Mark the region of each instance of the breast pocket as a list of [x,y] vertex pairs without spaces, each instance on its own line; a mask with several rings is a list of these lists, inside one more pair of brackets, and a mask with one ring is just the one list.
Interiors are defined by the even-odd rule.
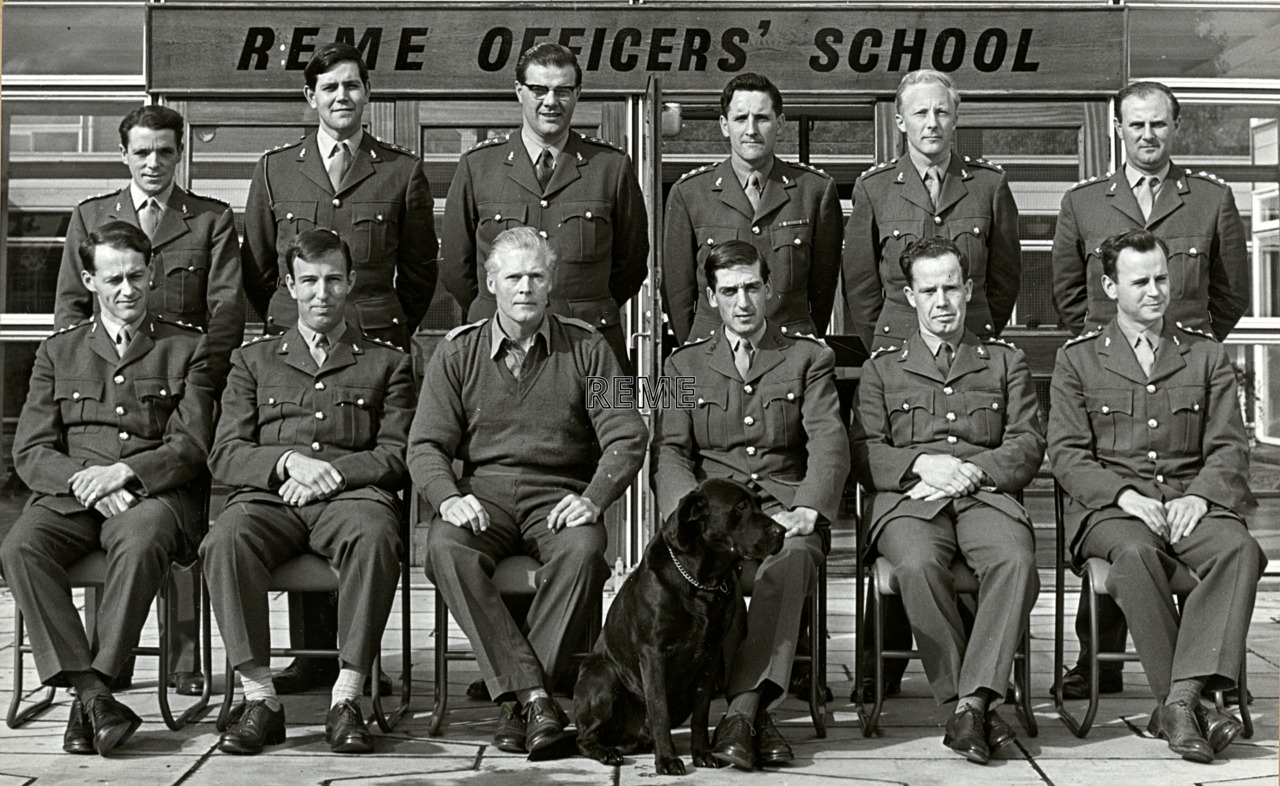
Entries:
[[162,439],[170,417],[175,410],[184,393],[185,380],[181,378],[144,378],[136,380],[135,387],[144,417],[144,423],[149,432],[143,435],[150,439]]
[[334,442],[352,449],[366,449],[374,445],[379,426],[382,403],[382,391],[376,387],[354,386],[334,386],[333,393],[337,409],[335,421],[337,432]]
[[694,392],[695,407],[693,413],[694,434],[697,444],[713,449],[728,444],[729,424],[727,408],[728,393],[727,388],[716,388],[695,383]]
[[996,448],[1002,441],[1005,418],[1005,400],[1001,390],[983,390],[981,391],[966,391],[963,396],[966,418],[965,430],[971,433],[963,435],[972,444]]
[[481,247],[488,248],[499,234],[508,229],[527,225],[528,207],[521,203],[504,203],[491,202],[478,205],[477,228],[477,241]]
[[933,390],[908,390],[906,391],[888,391],[885,398],[890,422],[890,434],[894,447],[904,447],[933,440],[934,401]]
[[904,282],[899,264],[901,253],[910,245],[922,238],[920,220],[897,220],[881,222],[879,240],[881,283],[885,289],[899,289]]
[[1085,404],[1097,447],[1100,451],[1113,453],[1132,450],[1133,409],[1132,392],[1124,390],[1098,390],[1085,392]]
[[771,270],[770,281],[774,290],[780,294],[805,289],[807,285],[812,251],[812,240],[813,228],[806,221],[801,224],[777,226],[770,229],[772,256],[769,261]]
[[353,261],[357,265],[371,261],[376,262],[393,255],[398,248],[398,237],[397,228],[398,216],[395,202],[361,202],[352,204],[353,226],[351,236],[349,240]]
[[[694,234],[697,245],[698,273],[702,271],[706,257],[716,246],[728,241],[738,239],[738,232],[737,228],[730,226],[703,225],[694,227]],[[699,293],[699,298],[703,295]]]
[[976,280],[982,280],[985,276],[989,243],[990,217],[954,217],[947,220],[949,233],[953,242],[966,254],[970,268],[970,277]]
[[89,379],[60,378],[55,380],[54,389],[54,399],[58,406],[64,426],[71,426],[99,422],[98,411],[103,402],[104,384],[101,380]]
[[803,387],[799,379],[785,383],[772,383],[762,386],[760,393],[764,405],[766,437],[770,446],[787,447],[799,444],[803,439],[803,427],[801,413],[802,400],[801,395]]
[[559,220],[555,234],[562,261],[573,263],[592,263],[612,258],[612,233],[610,207],[609,203],[597,201],[560,203],[559,208]]
[[1180,300],[1189,299],[1203,302],[1207,295],[1209,256],[1209,238],[1202,236],[1167,238],[1169,253],[1168,259],[1170,298]]
[[302,409],[303,391],[295,386],[263,386],[258,389],[258,408],[259,444],[268,445],[294,444],[301,441],[298,437],[298,427],[304,421]]
[[206,252],[195,249],[165,249],[160,252],[158,261],[153,261],[155,272],[153,286],[161,290],[164,313],[193,318],[200,325],[205,324],[207,311],[207,291],[209,260]]
[[1204,418],[1206,403],[1206,394],[1202,387],[1191,386],[1167,388],[1172,421],[1171,426],[1172,443],[1169,447],[1175,451],[1187,453],[1199,453],[1203,444]]
[[277,248],[281,258],[285,257],[289,244],[295,236],[303,232],[316,228],[317,203],[313,201],[283,201],[274,203],[273,208],[277,231]]

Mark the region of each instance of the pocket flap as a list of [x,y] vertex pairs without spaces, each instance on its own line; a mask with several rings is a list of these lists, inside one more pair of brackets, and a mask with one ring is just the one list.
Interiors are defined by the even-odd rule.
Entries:
[[76,401],[84,399],[90,399],[98,401],[103,400],[104,384],[101,380],[89,379],[56,379],[54,386],[54,400],[69,400]]
[[885,395],[886,403],[890,410],[896,410],[906,412],[915,409],[922,409],[932,413],[934,396],[933,391],[925,390],[910,390],[908,391],[888,391]]
[[1133,409],[1132,392],[1119,390],[1102,390],[1100,391],[1085,391],[1085,404],[1088,411],[1107,415],[1118,412],[1131,416]]
[[288,222],[307,221],[314,224],[316,219],[317,203],[313,201],[308,202],[290,201],[281,201],[274,204],[273,208],[277,222]]

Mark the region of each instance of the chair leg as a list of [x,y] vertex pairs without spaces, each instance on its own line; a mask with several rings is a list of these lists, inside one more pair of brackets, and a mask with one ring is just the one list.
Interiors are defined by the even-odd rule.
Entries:
[[883,649],[884,631],[883,599],[875,585],[876,580],[873,568],[869,581],[872,583],[871,599],[874,604],[874,610],[872,614],[875,639],[873,646],[873,653],[875,674],[874,703],[870,713],[863,727],[863,735],[867,737],[881,734],[878,725],[884,702],[884,654]]
[[[204,714],[207,710],[211,693],[210,683],[211,675],[206,659],[204,675],[204,686],[200,697],[175,718],[172,708],[168,690],[170,673],[169,666],[169,655],[173,643],[171,639],[176,633],[168,624],[170,594],[173,590],[172,567],[169,576],[162,584],[161,589],[157,597],[156,609],[159,634],[158,701],[163,720],[169,729],[176,731]],[[200,593],[200,599],[204,600],[204,586],[202,576],[196,591]],[[209,635],[208,631],[202,631],[202,649],[208,641]],[[207,614],[207,605],[201,607],[202,613]],[[203,625],[207,618],[202,618]]]
[[[385,712],[378,684],[380,680],[375,678],[371,689],[374,718],[383,733],[390,733],[408,710],[412,693],[411,612],[409,571],[411,570],[407,553],[402,562],[400,594],[401,598],[401,644],[402,666],[400,700],[390,714]],[[381,656],[379,647],[372,674],[381,675]]]
[[226,730],[230,724],[230,716],[235,694],[235,678],[233,666],[228,659],[224,659],[225,667],[223,699],[215,726],[220,733]]
[[24,688],[23,673],[23,664],[25,623],[21,610],[15,606],[14,649],[14,684],[6,721],[9,728],[18,728],[37,715],[43,712],[51,706],[56,690],[52,687],[46,687],[44,696],[29,707],[20,711]]
[[1247,675],[1247,651],[1241,658],[1240,673],[1237,682],[1238,702],[1241,720],[1243,727],[1242,736],[1247,739],[1251,739],[1254,734],[1254,725],[1248,699],[1249,693]]
[[1031,673],[1030,660],[1031,652],[1030,619],[1028,618],[1020,646],[1020,651],[1015,660],[1015,677],[1014,681],[1018,715],[1029,737],[1038,737],[1038,723],[1034,714],[1031,696]]
[[434,592],[435,610],[435,640],[434,644],[435,664],[435,694],[433,711],[428,730],[428,736],[440,736],[444,715],[447,710],[448,690],[448,610],[438,589]]
[[817,737],[821,739],[826,737],[826,706],[825,655],[826,643],[823,628],[826,619],[825,606],[825,564],[819,566],[815,588],[809,599],[810,621],[810,687],[809,706]]

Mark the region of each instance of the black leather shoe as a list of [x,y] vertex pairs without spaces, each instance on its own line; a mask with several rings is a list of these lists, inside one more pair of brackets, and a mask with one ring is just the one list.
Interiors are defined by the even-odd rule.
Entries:
[[984,731],[989,751],[993,751],[1013,741],[1016,737],[1016,733],[1010,725],[993,709],[984,714]]
[[794,753],[784,737],[777,728],[771,713],[764,712],[757,716],[755,727],[756,759],[761,766],[775,765],[788,763],[794,760]]
[[374,751],[373,737],[364,721],[359,705],[353,699],[346,699],[330,708],[326,716],[325,729],[326,740],[333,752],[354,754],[369,753]]
[[281,745],[286,739],[284,707],[273,711],[264,699],[245,702],[233,724],[222,735],[216,747],[223,752],[239,755],[250,755],[260,753],[265,745]]
[[564,728],[568,723],[568,718],[555,699],[549,696],[535,698],[523,707],[526,732],[526,746],[530,760],[537,761],[566,758],[577,754],[576,737],[565,733]]
[[103,695],[93,699],[87,707],[88,717],[94,730],[93,745],[99,755],[106,756],[129,739],[142,723],[141,719],[128,707],[111,697]]
[[1149,734],[1168,741],[1169,748],[1186,760],[1194,762],[1207,764],[1212,762],[1214,758],[1211,745],[1205,738],[1192,708],[1184,702],[1177,702],[1171,705],[1161,703],[1152,714],[1147,730]]
[[[1089,696],[1089,684],[1090,674],[1087,668],[1077,665],[1063,674],[1062,682],[1064,700],[1087,700]],[[1104,669],[1099,672],[1099,694],[1114,694],[1124,691],[1122,670]],[[1055,696],[1055,686],[1050,684],[1050,696]]]
[[187,696],[197,696],[202,694],[204,685],[204,675],[199,672],[182,671],[171,674],[169,678],[169,687],[173,688],[177,694]]
[[970,706],[955,713],[946,723],[943,743],[973,763],[985,765],[989,762],[990,754],[984,724],[984,713],[976,707]]
[[1229,713],[1220,711],[1215,707],[1206,707],[1198,704],[1194,709],[1196,720],[1200,727],[1214,754],[1218,754],[1225,750],[1243,730],[1243,723]]
[[[380,671],[378,676],[379,680],[379,690],[381,696],[391,696],[394,691],[393,683],[388,675]],[[369,696],[372,695],[372,674],[366,677],[363,689],[363,695]]]
[[282,695],[290,695],[304,692],[319,688],[330,689],[337,678],[339,667],[336,659],[326,658],[297,658],[284,669],[273,675],[273,683],[276,693]]
[[720,721],[715,729],[711,754],[719,761],[747,771],[754,771],[754,758],[755,746],[753,738],[755,733],[754,725],[747,716],[737,713],[727,714]]
[[82,755],[95,753],[92,724],[80,699],[76,698],[72,702],[63,741],[63,750],[68,753]]
[[487,687],[487,685],[483,679],[478,679],[469,684],[466,690],[466,696],[471,700],[487,702],[491,702],[492,698]]
[[506,702],[501,705],[497,729],[493,736],[493,745],[500,750],[509,753],[527,753],[526,744],[526,725],[524,717],[519,708],[514,702]]

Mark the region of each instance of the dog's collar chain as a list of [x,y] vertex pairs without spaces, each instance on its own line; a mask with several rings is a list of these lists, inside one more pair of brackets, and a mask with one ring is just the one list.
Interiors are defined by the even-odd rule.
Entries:
[[698,582],[685,568],[676,556],[669,543],[665,546],[673,562],[684,579],[695,588],[706,591],[719,591],[725,594],[729,594],[729,589],[726,582],[722,582],[718,585],[709,585]]

